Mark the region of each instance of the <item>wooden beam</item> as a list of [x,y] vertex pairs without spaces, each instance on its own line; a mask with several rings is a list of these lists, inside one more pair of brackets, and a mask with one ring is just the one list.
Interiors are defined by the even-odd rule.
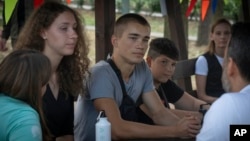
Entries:
[[180,60],[188,59],[188,53],[186,43],[185,33],[184,30],[184,26],[182,18],[181,10],[181,6],[179,2],[179,0],[166,0],[165,3],[166,3],[169,25],[170,30],[171,40],[173,40],[175,44],[179,49],[180,55]]
[[115,0],[95,0],[95,39],[96,39],[95,43],[96,55],[95,53],[96,58],[96,62],[98,62],[100,60],[106,59],[109,53],[112,52],[111,36],[113,31],[113,27],[115,20]]
[[248,0],[242,0],[242,4],[243,14],[243,20],[247,22],[250,22],[250,1]]
[[[171,39],[179,49],[180,55],[180,60],[183,60],[188,59],[188,53],[186,44],[186,40],[185,36],[183,20],[182,21],[181,6],[178,0],[165,0],[166,3],[169,25]],[[191,77],[183,79],[178,80],[178,82],[179,86],[184,87],[189,86],[191,81]]]

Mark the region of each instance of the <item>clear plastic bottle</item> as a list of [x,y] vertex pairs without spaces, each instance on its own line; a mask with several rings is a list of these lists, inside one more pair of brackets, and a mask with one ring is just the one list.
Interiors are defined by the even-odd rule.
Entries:
[[111,125],[106,116],[105,115],[104,111],[100,111],[100,112],[97,118],[97,123],[95,125],[95,131],[96,141],[111,141]]

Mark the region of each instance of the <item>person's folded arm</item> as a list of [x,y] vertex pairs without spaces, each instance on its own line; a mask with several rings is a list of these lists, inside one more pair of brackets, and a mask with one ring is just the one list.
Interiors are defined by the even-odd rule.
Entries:
[[[198,126],[193,126],[196,122],[194,119],[188,118],[183,119],[177,123],[175,121],[175,124],[171,126],[153,125],[149,125],[141,123],[123,120],[120,115],[119,109],[118,106],[115,101],[111,98],[99,98],[94,100],[94,104],[96,109],[100,111],[100,110],[104,110],[106,115],[108,119],[111,124],[111,129],[112,139],[116,140],[123,139],[129,139],[148,138],[152,138],[150,139],[157,138],[179,137],[187,138],[194,137],[197,133],[200,127]],[[192,126],[191,130],[190,126]],[[179,118],[174,119],[175,120]]]
[[164,125],[172,125],[177,123],[180,119],[177,115],[173,114],[170,110],[165,107],[161,101],[159,96],[156,91],[152,91],[148,93],[142,95],[142,99],[146,109],[147,109],[148,112],[145,113],[148,114],[154,122],[155,124]]
[[185,91],[178,101],[177,100],[174,104],[177,110],[178,109],[184,110],[195,111],[199,111],[200,107],[201,104],[205,104],[208,103],[200,99],[194,97],[186,92]]

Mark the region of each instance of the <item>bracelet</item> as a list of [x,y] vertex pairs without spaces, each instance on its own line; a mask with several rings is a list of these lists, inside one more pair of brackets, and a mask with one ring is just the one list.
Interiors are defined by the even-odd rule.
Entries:
[[[199,110],[199,111],[203,116],[204,117],[207,111],[207,109],[204,109],[204,106],[211,105],[211,103],[207,103],[205,104],[201,104]],[[201,126],[203,123],[203,119],[202,117]]]
[[211,103],[207,103],[205,104],[201,104],[199,110],[199,112],[203,114],[203,117],[207,111],[207,109],[204,109],[204,106],[211,105]]

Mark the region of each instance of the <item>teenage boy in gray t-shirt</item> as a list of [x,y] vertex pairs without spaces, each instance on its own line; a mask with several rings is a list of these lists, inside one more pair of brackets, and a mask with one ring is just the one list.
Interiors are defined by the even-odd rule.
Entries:
[[[113,140],[124,139],[149,138],[166,138],[171,137],[192,138],[199,132],[201,120],[195,116],[188,116],[181,118],[169,111],[160,101],[160,99],[154,89],[151,73],[143,58],[148,46],[148,42],[150,38],[150,26],[145,18],[137,14],[128,13],[122,16],[116,21],[113,34],[111,40],[113,47],[113,53],[109,61],[110,62],[101,61],[92,68],[89,80],[87,83],[87,88],[88,88],[86,96],[79,96],[76,106],[75,125],[75,140],[87,141],[91,141],[95,140],[95,128],[96,118],[99,111],[104,110],[107,117],[111,125],[111,134]],[[150,125],[137,122],[135,109],[137,99],[141,96],[150,113],[150,116],[157,125]],[[110,64],[114,65],[116,69],[112,68]],[[127,113],[125,109],[130,109]]]

